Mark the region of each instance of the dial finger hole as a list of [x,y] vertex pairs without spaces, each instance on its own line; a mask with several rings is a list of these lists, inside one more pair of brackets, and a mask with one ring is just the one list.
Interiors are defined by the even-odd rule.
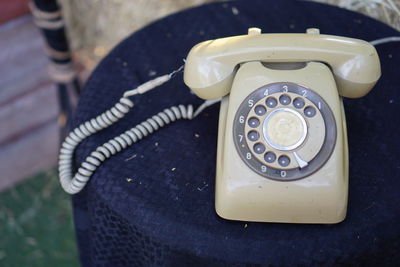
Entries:
[[287,167],[290,163],[290,161],[289,157],[288,157],[284,155],[283,155],[279,157],[278,160],[279,165],[283,167]]
[[294,99],[293,104],[296,107],[294,108],[300,109],[304,107],[305,103],[303,99],[299,97],[298,97]]
[[277,100],[273,97],[269,97],[266,99],[266,103],[267,107],[272,108],[276,107],[277,105]]
[[315,107],[309,106],[304,109],[304,113],[306,116],[310,118],[315,116],[316,114],[316,109],[314,108]]
[[291,100],[290,96],[286,95],[281,95],[279,98],[279,102],[283,105],[289,105],[291,101]]
[[254,151],[258,154],[262,154],[265,150],[265,146],[261,143],[258,143],[253,146]]
[[262,116],[266,113],[266,109],[265,107],[261,105],[257,105],[255,108],[255,112],[258,116]]
[[248,121],[248,125],[253,128],[255,128],[259,126],[260,122],[256,117],[251,117]]
[[269,163],[273,163],[276,159],[276,157],[275,153],[271,152],[267,152],[264,156],[264,160]]
[[256,141],[258,140],[260,136],[258,132],[256,131],[250,131],[247,136],[248,136],[248,139],[252,141]]

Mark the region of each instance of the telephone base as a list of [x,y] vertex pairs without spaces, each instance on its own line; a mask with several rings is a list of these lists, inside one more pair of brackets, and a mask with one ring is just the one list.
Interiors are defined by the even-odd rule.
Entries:
[[[218,141],[215,208],[218,215],[224,219],[244,221],[291,223],[307,223],[330,224],[339,223],[345,219],[347,207],[348,179],[348,155],[345,116],[342,101],[337,92],[336,84],[328,67],[321,63],[309,63],[305,68],[294,71],[290,75],[286,75],[285,71],[269,69],[256,62],[249,62],[241,66],[233,82],[231,94],[223,99],[221,103]],[[253,91],[272,82],[270,80],[290,82],[306,85],[317,92],[328,104],[334,115],[334,121],[337,131],[334,149],[325,163],[319,169],[308,176],[292,180],[276,180],[263,177],[247,166],[235,147],[233,133],[234,114],[240,104],[236,99],[243,99]]]

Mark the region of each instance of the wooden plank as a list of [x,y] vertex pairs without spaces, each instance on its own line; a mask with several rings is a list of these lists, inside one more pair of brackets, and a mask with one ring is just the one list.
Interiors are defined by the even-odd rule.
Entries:
[[29,0],[11,0],[13,1],[7,0],[0,0],[0,24],[10,20],[18,17],[29,12],[28,4]]
[[48,63],[48,59],[44,50],[44,43],[39,31],[33,23],[31,15],[28,15],[8,23],[0,27],[0,106],[6,104],[13,99],[29,92],[41,84],[46,83],[50,80],[47,69]]
[[55,165],[58,157],[59,129],[55,119],[43,126],[29,133],[16,141],[5,146],[0,147],[0,191],[10,187],[22,181],[26,178],[44,169],[49,168]]
[[25,134],[41,125],[45,124],[50,121],[56,119],[58,112],[58,106],[57,102],[56,89],[53,84],[50,83],[40,87],[30,94],[26,94],[7,103],[7,105],[0,106],[0,125],[4,125],[7,127],[2,127],[0,131],[0,146],[12,142]]

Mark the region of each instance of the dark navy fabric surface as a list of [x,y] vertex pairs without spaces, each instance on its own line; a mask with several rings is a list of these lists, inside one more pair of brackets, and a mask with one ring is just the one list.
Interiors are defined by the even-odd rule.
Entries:
[[[381,61],[383,74],[375,89],[363,99],[345,99],[350,153],[350,181],[348,215],[345,221],[336,225],[307,225],[239,222],[220,219],[214,211],[214,188],[218,114],[218,105],[209,108],[193,121],[178,121],[160,130],[105,162],[95,173],[85,189],[73,198],[75,222],[81,260],[84,266],[187,266],[241,266],[246,264],[287,265],[380,264],[393,265],[399,261],[400,213],[400,141],[399,137],[400,113],[399,73],[400,55],[399,42],[377,46]],[[133,34],[117,46],[97,67],[87,84],[80,100],[75,120],[75,126],[95,116],[114,105],[123,92],[157,76],[170,72],[179,67],[192,46],[205,40],[248,33],[247,28],[255,26],[262,28],[264,32],[304,32],[307,27],[318,27],[322,33],[372,40],[400,34],[388,26],[358,14],[331,6],[301,1],[268,1],[255,0],[215,3],[184,11],[158,21]],[[170,82],[148,93],[132,98],[136,106],[125,118],[112,127],[90,137],[79,146],[76,153],[76,167],[80,164],[89,153],[101,144],[167,107],[179,104],[202,103],[185,86],[180,73]]]

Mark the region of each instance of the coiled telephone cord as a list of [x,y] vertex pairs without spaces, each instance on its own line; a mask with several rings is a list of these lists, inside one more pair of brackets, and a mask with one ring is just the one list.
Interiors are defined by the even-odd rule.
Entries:
[[211,100],[207,100],[194,111],[192,105],[183,105],[173,106],[162,111],[116,137],[93,150],[81,165],[75,174],[72,173],[73,157],[75,149],[81,141],[93,134],[112,125],[121,119],[133,108],[134,104],[128,97],[136,94],[140,94],[148,91],[166,82],[177,72],[181,70],[181,68],[170,74],[159,77],[144,84],[133,90],[125,92],[123,97],[110,109],[104,112],[100,115],[90,120],[83,123],[74,129],[67,137],[61,146],[59,158],[59,174],[60,182],[64,190],[70,194],[76,194],[82,190],[92,175],[102,163],[113,155],[132,145],[160,128],[180,119],[192,119],[208,106],[220,101],[220,99]]
[[135,126],[100,146],[87,157],[73,177],[71,172],[73,155],[75,148],[83,139],[98,131],[107,127],[119,120],[126,114],[125,108],[118,113],[102,123],[101,119],[105,113],[92,120],[80,125],[68,136],[62,146],[60,153],[59,169],[60,181],[63,188],[67,193],[74,194],[82,190],[95,170],[108,158],[128,147],[162,127],[178,119],[193,119],[193,109],[192,105],[185,106],[180,105],[170,107]]

